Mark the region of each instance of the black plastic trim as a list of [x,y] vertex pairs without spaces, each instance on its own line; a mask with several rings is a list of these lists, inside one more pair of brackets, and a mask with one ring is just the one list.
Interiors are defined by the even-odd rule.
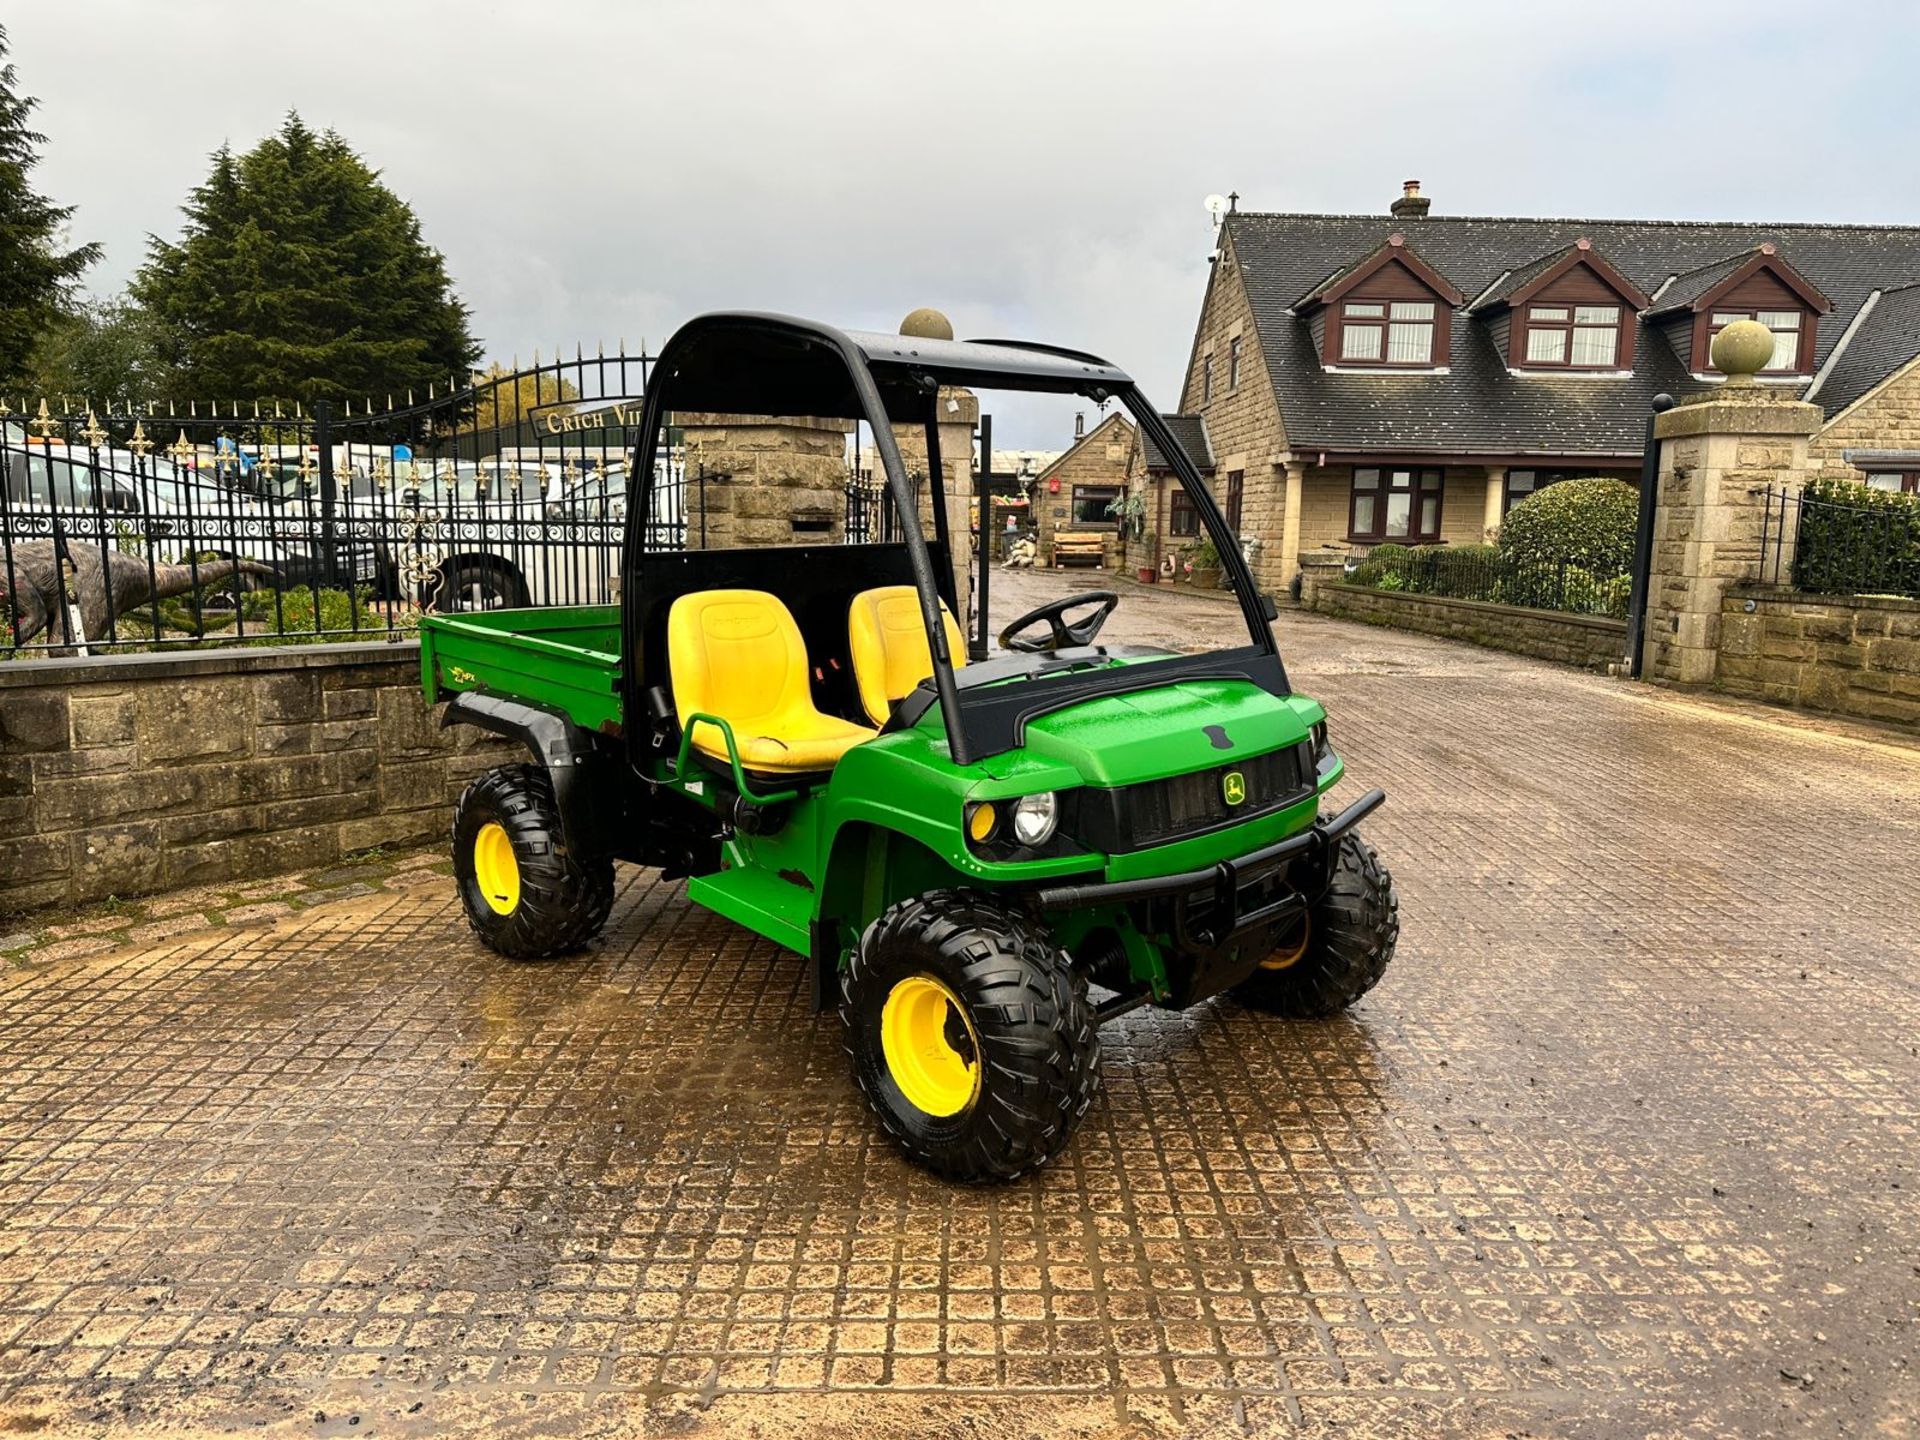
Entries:
[[1122,881],[1081,883],[1043,887],[1034,893],[1034,903],[1043,910],[1066,909],[1186,894],[1204,887],[1213,890],[1221,883],[1223,866],[1236,873],[1322,852],[1386,800],[1384,791],[1374,787],[1331,819],[1291,837],[1221,864],[1170,875]]
[[439,718],[442,729],[465,723],[522,742],[548,773],[554,790],[564,844],[573,853],[583,855],[613,854],[619,846],[624,778],[620,760],[610,747],[593,733],[574,724],[563,713],[531,703],[472,691],[454,695]]

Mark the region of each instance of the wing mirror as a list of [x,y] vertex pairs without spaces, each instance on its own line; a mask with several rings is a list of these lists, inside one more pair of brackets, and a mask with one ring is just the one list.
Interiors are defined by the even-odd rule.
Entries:
[[1268,624],[1277,621],[1279,610],[1276,598],[1270,593],[1263,593],[1259,596],[1261,613]]

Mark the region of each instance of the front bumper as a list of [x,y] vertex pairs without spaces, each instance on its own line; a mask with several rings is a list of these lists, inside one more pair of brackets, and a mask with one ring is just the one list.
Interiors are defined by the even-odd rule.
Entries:
[[1385,800],[1384,793],[1376,787],[1331,818],[1290,837],[1204,868],[1154,877],[1041,887],[1031,894],[1031,902],[1040,912],[1123,906],[1137,932],[1161,937],[1164,970],[1156,977],[1134,970],[1134,979],[1148,981],[1145,991],[1116,1001],[1099,1011],[1100,1022],[1137,1005],[1156,1002],[1182,1008],[1225,990],[1246,977],[1284,931],[1319,900],[1330,875],[1333,855],[1344,835]]
[[1033,900],[1041,910],[1057,910],[1168,897],[1183,898],[1205,889],[1217,897],[1237,898],[1241,885],[1280,865],[1298,859],[1317,859],[1325,855],[1345,833],[1385,801],[1384,791],[1374,787],[1331,819],[1281,841],[1212,866],[1158,877],[1049,886],[1037,890]]

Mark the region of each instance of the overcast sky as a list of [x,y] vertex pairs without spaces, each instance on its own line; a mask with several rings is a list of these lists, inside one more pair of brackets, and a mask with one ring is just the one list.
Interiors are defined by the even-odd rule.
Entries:
[[[8,15],[14,60],[49,140],[37,183],[76,210],[74,236],[106,245],[89,288],[114,292],[142,258],[147,233],[176,234],[179,204],[223,139],[243,149],[276,127],[287,108],[343,134],[418,212],[493,359],[596,340],[658,343],[681,318],[711,307],[771,308],[888,330],[917,304],[945,309],[961,335],[1017,335],[1094,349],[1132,370],[1164,407],[1174,405],[1212,245],[1203,197],[1238,189],[1243,209],[1383,212],[1404,178],[1419,176],[1439,213],[1920,222],[1920,149],[1912,104],[1920,6],[1863,0],[1721,3],[1265,3],[841,3],[357,0],[305,5],[188,0],[69,0]],[[1001,444],[1058,445],[1060,420],[1003,417]]]

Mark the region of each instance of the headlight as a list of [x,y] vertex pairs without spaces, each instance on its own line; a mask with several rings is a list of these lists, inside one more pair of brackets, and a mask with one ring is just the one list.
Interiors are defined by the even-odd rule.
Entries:
[[1012,810],[1012,827],[1015,838],[1025,847],[1034,848],[1044,844],[1054,833],[1058,819],[1058,802],[1055,792],[1044,792],[1023,797],[1014,803]]

